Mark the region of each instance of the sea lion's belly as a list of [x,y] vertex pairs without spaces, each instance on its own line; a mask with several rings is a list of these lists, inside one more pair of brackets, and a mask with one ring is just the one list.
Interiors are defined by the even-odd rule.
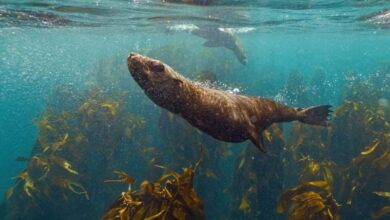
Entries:
[[236,98],[232,95],[218,92],[210,93],[209,90],[206,96],[201,96],[197,99],[194,99],[190,106],[185,112],[181,113],[181,116],[187,120],[192,125],[215,138],[223,141],[232,142],[242,142],[248,139],[248,128],[250,125],[247,108],[245,104],[236,101]]

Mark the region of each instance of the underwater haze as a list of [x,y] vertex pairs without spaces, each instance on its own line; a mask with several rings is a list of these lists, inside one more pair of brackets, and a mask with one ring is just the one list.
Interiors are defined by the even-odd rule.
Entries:
[[[145,0],[47,1],[1,0],[0,5],[0,166],[0,219],[265,219],[390,219],[390,0],[302,0],[298,1],[280,0],[273,1],[259,0]],[[131,51],[162,61],[179,73],[200,85],[236,94],[269,98],[289,106],[302,108],[319,105],[333,105],[329,128],[295,122],[274,124],[263,133],[268,152],[263,154],[251,142],[233,143],[219,141],[192,126],[183,119],[154,104],[134,80],[127,67],[127,58]]]

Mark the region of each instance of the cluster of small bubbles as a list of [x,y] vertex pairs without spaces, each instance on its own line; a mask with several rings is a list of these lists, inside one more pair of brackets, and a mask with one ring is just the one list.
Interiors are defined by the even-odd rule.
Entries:
[[286,98],[284,97],[282,93],[279,93],[275,95],[274,100],[280,103],[285,103],[286,102]]
[[234,94],[238,94],[240,92],[239,88],[232,88],[234,89],[227,91],[230,93]]
[[193,24],[179,24],[177,25],[169,26],[166,28],[170,31],[192,31],[198,29],[199,29],[199,27]]
[[239,28],[217,28],[221,31],[233,34],[240,33],[246,33],[256,30],[256,28],[252,27],[241,27]]
[[358,78],[357,77],[356,75],[353,75],[349,73],[349,75],[348,73],[345,77],[346,81],[354,81]]
[[208,88],[220,90],[227,92],[231,94],[240,94],[243,90],[243,88],[239,87],[233,87],[221,82],[217,81],[213,82],[207,80],[203,82],[195,81],[194,83],[202,86]]

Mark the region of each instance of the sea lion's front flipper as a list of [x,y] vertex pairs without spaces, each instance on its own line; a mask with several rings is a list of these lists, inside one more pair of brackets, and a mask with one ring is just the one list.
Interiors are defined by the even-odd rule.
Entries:
[[267,150],[264,144],[264,139],[262,133],[260,135],[258,132],[254,131],[250,133],[250,139],[253,144],[260,150],[264,153],[268,152],[267,151]]

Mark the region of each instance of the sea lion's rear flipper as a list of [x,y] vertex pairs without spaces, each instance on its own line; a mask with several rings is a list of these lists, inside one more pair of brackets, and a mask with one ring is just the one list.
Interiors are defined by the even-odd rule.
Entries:
[[315,106],[302,109],[298,111],[298,120],[301,122],[313,125],[325,126],[326,127],[330,125],[329,121],[328,120],[329,115],[332,111],[329,109],[333,106],[329,105],[322,105],[320,106]]
[[250,133],[250,139],[253,144],[260,150],[264,153],[268,152],[267,151],[267,149],[264,144],[264,140],[263,135],[258,133],[259,132],[254,131]]

